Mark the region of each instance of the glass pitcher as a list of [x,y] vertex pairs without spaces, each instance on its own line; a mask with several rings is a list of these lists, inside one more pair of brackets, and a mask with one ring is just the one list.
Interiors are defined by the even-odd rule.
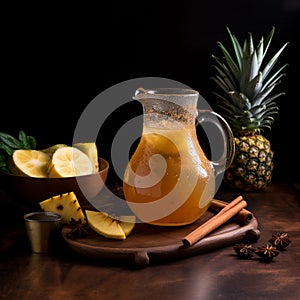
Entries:
[[[164,88],[149,90],[138,88],[133,99],[140,101],[143,107],[143,130],[138,146],[129,161],[124,173],[123,184],[125,199],[129,207],[141,222],[163,226],[178,226],[193,223],[207,210],[216,192],[215,176],[224,171],[231,162],[234,154],[234,139],[230,128],[224,119],[214,112],[197,110],[197,103],[199,95],[197,91],[190,89]],[[224,148],[223,154],[218,161],[209,161],[198,142],[196,131],[196,121],[201,122],[213,122],[221,130]]]

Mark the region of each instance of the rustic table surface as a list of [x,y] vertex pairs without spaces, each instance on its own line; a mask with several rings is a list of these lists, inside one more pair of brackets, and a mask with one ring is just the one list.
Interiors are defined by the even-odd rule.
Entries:
[[[252,245],[256,247],[264,245],[273,234],[281,231],[289,233],[291,241],[290,245],[269,263],[262,262],[257,255],[251,260],[239,259],[233,249],[233,245],[226,246],[206,253],[197,254],[187,258],[153,264],[143,268],[139,268],[131,264],[117,263],[91,259],[81,256],[70,249],[63,239],[59,240],[55,248],[48,254],[33,254],[30,249],[23,221],[23,210],[4,191],[0,190],[1,215],[0,222],[0,234],[1,238],[0,249],[0,299],[27,300],[41,299],[45,300],[102,299],[190,299],[258,299],[300,299],[300,197],[298,185],[279,183],[271,183],[265,191],[258,193],[244,193],[243,196],[248,204],[248,209],[257,217],[260,238]],[[238,195],[221,190],[217,194],[218,199],[229,201]]]

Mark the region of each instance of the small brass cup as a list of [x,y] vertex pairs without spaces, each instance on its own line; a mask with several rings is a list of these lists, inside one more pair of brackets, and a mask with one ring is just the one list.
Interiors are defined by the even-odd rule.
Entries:
[[31,247],[32,251],[35,253],[48,253],[52,237],[57,234],[61,226],[62,217],[58,214],[51,212],[33,212],[25,215],[24,218],[27,232]]

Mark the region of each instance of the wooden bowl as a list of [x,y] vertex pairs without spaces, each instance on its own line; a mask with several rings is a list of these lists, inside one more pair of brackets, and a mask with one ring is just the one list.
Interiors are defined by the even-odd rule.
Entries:
[[39,202],[54,196],[73,191],[77,197],[80,204],[83,209],[90,209],[91,207],[89,200],[94,198],[102,189],[105,183],[108,174],[109,164],[105,159],[99,157],[99,165],[100,171],[92,174],[74,177],[56,178],[40,178],[16,175],[5,173],[3,173],[3,179],[4,187],[7,191],[18,203],[31,208],[39,208]]

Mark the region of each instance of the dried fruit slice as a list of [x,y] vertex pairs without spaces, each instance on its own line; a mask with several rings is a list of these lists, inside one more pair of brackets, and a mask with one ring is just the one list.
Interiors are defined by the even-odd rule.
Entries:
[[81,143],[76,143],[72,146],[77,148],[86,154],[90,159],[92,163],[93,171],[95,173],[99,171],[98,152],[98,150],[95,142],[85,142]]
[[93,169],[92,164],[88,156],[84,153],[78,149],[74,147],[60,147],[54,152],[52,156],[48,167],[48,171],[49,177],[68,177],[84,175],[91,174]]
[[[96,232],[105,237],[115,239],[119,239],[124,240],[130,233],[134,227],[135,223],[131,223],[128,221],[135,221],[135,216],[126,216],[122,217],[118,220],[113,218],[104,212],[96,211],[85,210],[87,220],[91,228]],[[121,219],[126,220],[121,222]]]
[[62,223],[66,224],[70,223],[71,219],[72,218],[77,221],[80,219],[84,222],[85,218],[80,205],[74,192],[68,192],[70,193],[65,193],[60,195],[54,196],[48,199],[41,201],[39,204],[42,210],[47,211],[54,212],[60,214],[62,217]]
[[47,170],[47,166],[49,162],[51,156],[49,153],[45,153],[41,151],[35,150],[31,150],[19,149],[14,151],[14,152],[8,161],[8,165],[10,170],[13,174],[24,175],[34,177],[48,177]]

